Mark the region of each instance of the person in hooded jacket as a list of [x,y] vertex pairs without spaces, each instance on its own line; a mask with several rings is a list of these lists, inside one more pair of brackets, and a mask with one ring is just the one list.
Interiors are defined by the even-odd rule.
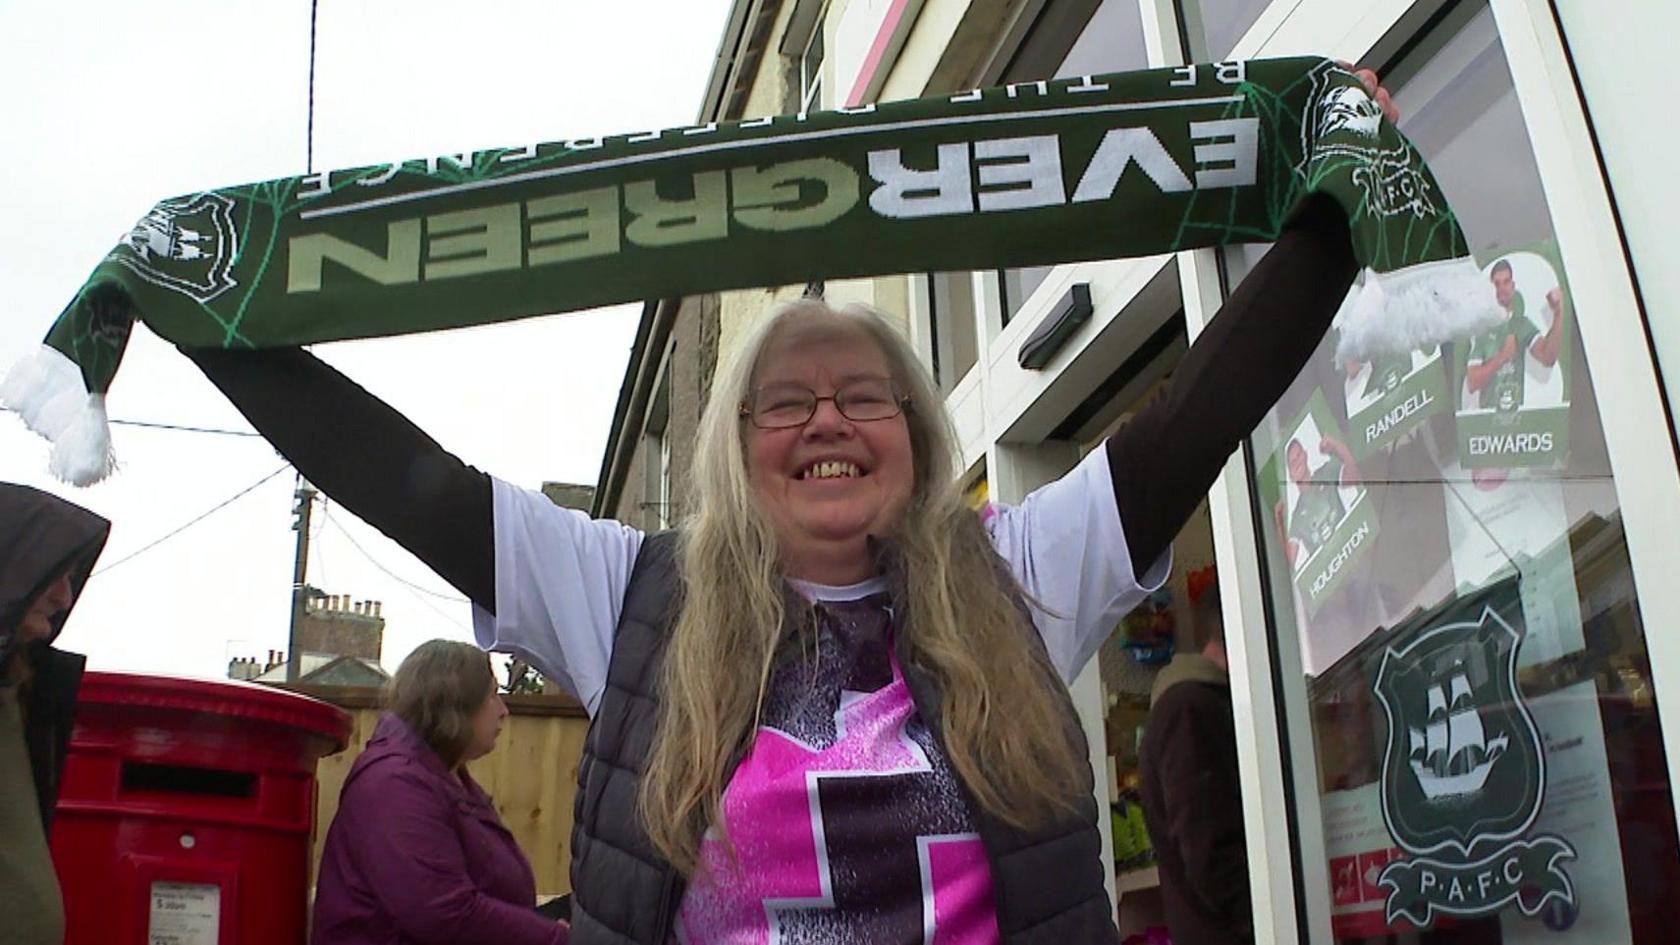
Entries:
[[61,945],[65,932],[64,905],[46,840],[67,753],[75,704],[85,658],[51,647],[105,544],[110,523],[93,513],[44,492],[16,484],[0,483],[0,914],[6,926],[6,941],[18,945]]

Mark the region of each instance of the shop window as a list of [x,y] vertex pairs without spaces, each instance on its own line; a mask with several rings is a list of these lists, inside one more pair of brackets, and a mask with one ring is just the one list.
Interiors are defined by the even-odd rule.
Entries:
[[[1211,517],[1205,500],[1194,510],[1171,543],[1172,569],[1163,586],[1126,615],[1098,651],[1097,661],[1102,687],[1118,923],[1123,939],[1148,938],[1167,923],[1159,863],[1184,862],[1198,852],[1241,840],[1241,801],[1230,691],[1224,667],[1223,632]],[[1158,398],[1185,349],[1182,315],[1169,319],[1055,426],[1048,439],[1078,442],[1084,452],[1097,449],[1146,405]],[[1197,811],[1195,830],[1176,832],[1167,810],[1157,808],[1155,823],[1148,816],[1149,796],[1161,797],[1170,790],[1186,808]],[[1195,894],[1223,898],[1238,885],[1246,896],[1246,878],[1232,869],[1208,878]],[[1193,766],[1199,776],[1179,781],[1173,772]],[[1186,702],[1180,684],[1202,693]],[[1162,708],[1168,692],[1174,705]],[[1173,849],[1157,848],[1156,839]]]
[[[1214,835],[1241,837],[1241,790],[1238,777],[1230,690],[1224,667],[1223,633],[1210,518],[1206,502],[1198,507],[1172,543],[1173,570],[1166,584],[1127,615],[1097,655],[1105,702],[1106,743],[1109,758],[1110,808],[1121,935],[1144,935],[1167,922],[1158,864],[1163,860],[1185,862],[1188,852]],[[1175,784],[1150,768],[1166,761],[1161,737],[1151,746],[1147,736],[1152,725],[1183,738],[1190,731],[1184,706],[1162,710],[1162,699],[1177,684],[1206,690],[1196,701],[1195,743],[1177,748],[1194,759],[1205,776]],[[1198,828],[1187,835],[1176,834],[1165,818],[1151,825],[1147,811],[1152,776],[1158,791],[1175,791],[1207,813],[1197,818]],[[1246,897],[1246,876],[1226,870],[1219,877],[1209,876],[1198,893],[1223,896],[1236,892]],[[1164,857],[1155,840],[1176,847]],[[1182,769],[1166,763],[1166,772]],[[1163,720],[1163,710],[1177,717]]]
[[[999,81],[1004,84],[1142,69],[1148,65],[1138,0],[1107,0],[1094,4],[1089,0],[1052,0]],[[1031,267],[998,271],[1002,324],[1007,325],[1051,271],[1052,267]],[[1063,22],[1091,10],[1076,35],[1066,31]],[[1069,46],[1067,36],[1074,36]]]
[[978,358],[976,320],[972,274],[968,272],[946,272],[928,274],[929,314],[933,372],[943,393],[949,394],[974,365]]
[[[1387,77],[1403,113],[1402,127],[1428,158],[1509,318],[1490,333],[1372,363],[1336,364],[1333,332],[1252,439],[1250,456],[1277,649],[1298,654],[1303,675],[1285,675],[1286,705],[1307,705],[1310,739],[1292,737],[1291,765],[1315,773],[1317,796],[1299,815],[1321,817],[1329,885],[1302,891],[1327,902],[1336,942],[1497,943],[1671,943],[1680,922],[1680,852],[1640,608],[1623,535],[1623,509],[1606,453],[1590,369],[1578,338],[1578,319],[1634,318],[1634,313],[1577,311],[1493,14],[1481,3],[1455,8]],[[1255,254],[1227,257],[1235,277]]]
[[659,433],[658,482],[658,490],[657,494],[658,508],[657,520],[660,530],[671,528],[675,523],[671,489],[671,438],[666,430]]
[[643,495],[640,519],[646,529],[656,531],[672,527],[675,517],[672,502],[670,412],[671,376],[668,359],[655,388],[644,429],[640,460],[643,464]]
[[823,23],[819,17],[812,30],[811,35],[799,58],[800,90],[801,113],[808,112],[822,107],[821,97],[822,71],[824,48]]
[[1192,62],[1205,62],[1221,60],[1228,55],[1269,4],[1271,0],[1178,0],[1176,7],[1181,32],[1188,47],[1189,57]]
[[992,500],[986,459],[983,455],[971,470],[963,476],[964,483],[962,490],[965,504],[976,512],[983,512]]
[[1052,271],[1054,267],[1042,266],[1000,270],[997,273],[1000,300],[1002,307],[1002,324],[1006,325],[1024,306],[1026,302]]

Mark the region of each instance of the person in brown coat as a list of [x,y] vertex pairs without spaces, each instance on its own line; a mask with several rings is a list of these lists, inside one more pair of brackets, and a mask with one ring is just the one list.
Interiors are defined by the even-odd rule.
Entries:
[[1167,924],[1175,945],[1235,945],[1254,941],[1234,725],[1216,579],[1211,566],[1190,575],[1194,639],[1202,644],[1199,652],[1180,652],[1157,677],[1151,696],[1151,708],[1140,753],[1142,802],[1151,840],[1156,851]]

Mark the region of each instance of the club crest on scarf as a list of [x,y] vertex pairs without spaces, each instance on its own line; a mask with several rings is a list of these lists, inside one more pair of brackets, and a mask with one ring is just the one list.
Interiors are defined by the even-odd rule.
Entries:
[[237,283],[230,274],[237,255],[238,234],[232,213],[234,202],[218,193],[205,193],[194,196],[161,201],[134,225],[125,239],[114,248],[107,258],[126,267],[147,282],[182,293],[199,302],[208,302]]
[[1372,688],[1387,718],[1387,738],[1382,766],[1381,801],[1385,828],[1409,857],[1387,865],[1377,883],[1389,889],[1387,920],[1405,919],[1422,928],[1438,913],[1465,916],[1488,915],[1515,901],[1524,915],[1536,916],[1550,900],[1574,908],[1574,886],[1559,864],[1576,857],[1573,849],[1563,838],[1547,835],[1524,838],[1539,814],[1545,789],[1545,757],[1540,734],[1516,686],[1517,653],[1522,634],[1506,617],[1521,622],[1515,580],[1508,580],[1468,601],[1477,610],[1465,610],[1463,601],[1402,628],[1384,652]]
[[1383,115],[1380,106],[1361,86],[1345,84],[1345,72],[1328,63],[1312,71],[1313,92],[1309,96],[1301,125],[1303,155],[1311,156],[1303,171],[1309,178],[1328,171],[1326,163],[1356,161],[1350,179],[1363,191],[1365,210],[1378,217],[1391,217],[1406,214],[1416,217],[1433,216],[1445,202],[1422,170],[1424,166],[1405,139],[1392,135],[1385,141],[1380,134]]

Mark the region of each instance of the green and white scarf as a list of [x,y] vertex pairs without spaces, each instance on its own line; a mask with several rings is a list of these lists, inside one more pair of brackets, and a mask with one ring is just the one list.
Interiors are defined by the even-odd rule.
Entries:
[[1299,58],[1193,66],[1038,82],[888,104],[484,151],[230,187],[162,201],[101,262],[50,330],[41,351],[12,370],[0,396],[31,428],[54,440],[53,472],[78,485],[99,480],[113,467],[103,401],[135,318],[181,347],[261,348],[428,331],[648,299],[820,279],[1017,266],[1159,254],[1199,247],[1274,239],[1309,194],[1327,193],[1347,212],[1364,277],[1341,343],[1344,358],[1423,347],[1488,326],[1501,314],[1435,181],[1414,148],[1389,124],[1355,77],[1325,59]]

